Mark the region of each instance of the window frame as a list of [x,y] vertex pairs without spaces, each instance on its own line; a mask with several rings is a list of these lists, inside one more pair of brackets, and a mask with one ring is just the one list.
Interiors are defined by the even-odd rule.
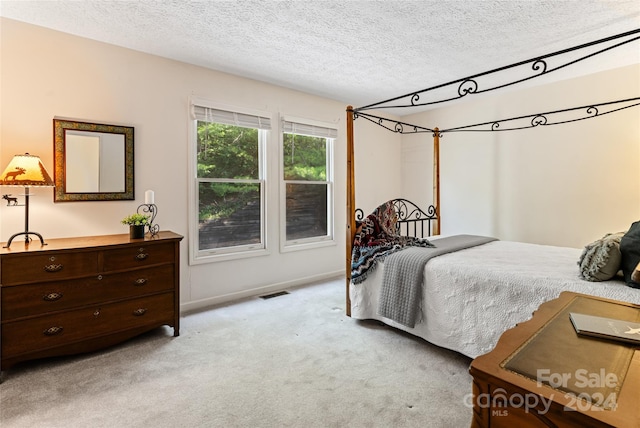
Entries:
[[267,211],[268,195],[267,146],[274,130],[258,129],[258,137],[259,175],[258,179],[242,180],[230,180],[234,182],[255,182],[260,184],[260,198],[261,202],[260,217],[260,243],[204,250],[199,250],[199,186],[201,182],[229,182],[229,179],[222,179],[198,178],[197,173],[198,139],[197,130],[197,119],[194,112],[194,107],[198,106],[227,111],[235,113],[269,118],[273,124],[272,113],[216,103],[202,98],[191,97],[189,101],[190,116],[189,137],[189,164],[188,168],[189,178],[188,210],[189,246],[189,264],[192,265],[266,255],[270,253],[267,240]]
[[[280,229],[279,233],[280,251],[283,253],[337,245],[335,237],[335,199],[334,156],[338,130],[335,124],[287,115],[281,115],[279,122],[279,174],[278,178],[279,184],[279,201]],[[284,121],[298,123],[303,125],[320,127],[335,130],[336,138],[317,136],[315,137],[326,138],[326,182],[310,181],[284,180],[284,138],[285,130]],[[327,187],[327,235],[292,240],[288,241],[286,234],[287,219],[286,202],[286,187],[287,183],[299,184],[325,183]]]

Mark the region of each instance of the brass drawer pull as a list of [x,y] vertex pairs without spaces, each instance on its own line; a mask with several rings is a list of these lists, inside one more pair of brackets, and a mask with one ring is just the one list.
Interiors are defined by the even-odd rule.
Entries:
[[148,310],[144,308],[141,308],[134,310],[133,313],[134,316],[143,316],[147,311]]
[[150,255],[147,253],[140,253],[136,255],[136,259],[140,261],[144,260]]
[[46,336],[53,336],[62,333],[63,329],[63,327],[53,326],[43,331],[43,334]]
[[61,264],[51,264],[49,265],[45,265],[44,268],[45,271],[50,273],[57,272],[63,269],[63,265]]
[[144,278],[139,278],[135,280],[134,283],[135,286],[140,286],[145,285],[148,281],[148,279]]
[[43,296],[43,300],[46,301],[51,302],[56,301],[62,298],[64,294],[56,292],[52,292]]

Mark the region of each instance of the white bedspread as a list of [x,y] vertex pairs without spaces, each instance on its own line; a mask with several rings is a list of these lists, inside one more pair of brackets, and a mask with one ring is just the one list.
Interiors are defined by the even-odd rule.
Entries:
[[356,319],[375,319],[420,337],[436,345],[457,351],[472,358],[491,351],[503,332],[519,323],[531,318],[533,312],[544,302],[556,297],[563,291],[572,291],[640,304],[640,290],[629,287],[622,281],[589,282],[579,278],[577,262],[582,250],[578,249],[505,241],[495,241],[487,244],[432,258],[425,266],[425,284],[418,321],[414,328],[409,328],[377,314],[379,289],[382,281],[384,263],[380,264],[363,283],[350,285],[351,316]]

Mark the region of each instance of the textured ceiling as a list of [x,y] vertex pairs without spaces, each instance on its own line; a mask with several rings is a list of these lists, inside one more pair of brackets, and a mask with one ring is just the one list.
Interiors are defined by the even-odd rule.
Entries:
[[[580,44],[640,28],[640,4],[639,0],[473,1],[430,0],[414,1],[100,1],[2,1],[0,7],[1,16],[105,42],[326,97],[356,106],[360,106],[425,88]],[[640,49],[637,41],[622,51],[605,55],[596,61],[587,61],[578,67],[583,74],[640,62]]]

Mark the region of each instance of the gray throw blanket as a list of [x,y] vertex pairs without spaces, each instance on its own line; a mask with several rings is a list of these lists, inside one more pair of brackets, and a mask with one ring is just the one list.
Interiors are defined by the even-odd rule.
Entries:
[[471,235],[457,235],[432,241],[436,248],[409,247],[387,256],[384,263],[384,272],[379,303],[378,314],[411,328],[415,326],[419,306],[424,275],[424,266],[432,257],[487,243],[498,239],[490,237]]

